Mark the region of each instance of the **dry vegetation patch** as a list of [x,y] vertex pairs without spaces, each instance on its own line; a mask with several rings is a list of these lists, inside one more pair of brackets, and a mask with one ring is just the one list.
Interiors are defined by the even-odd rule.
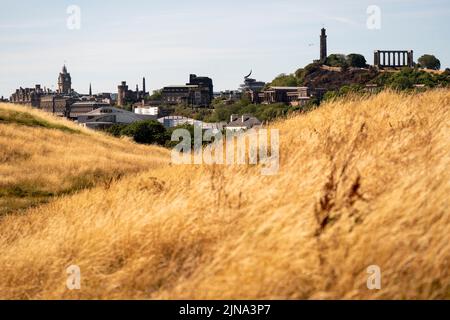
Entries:
[[100,184],[107,183],[112,179],[120,179],[123,175],[152,169],[159,165],[168,163],[168,152],[161,148],[138,145],[126,140],[118,140],[102,134],[83,129],[68,121],[59,119],[40,111],[18,106],[3,104],[0,108],[0,214],[10,213],[46,202],[53,197],[69,194]]
[[[254,166],[180,166],[156,165],[149,171],[56,200],[50,204],[27,211],[25,215],[5,217],[0,223],[0,293],[3,298],[67,299],[86,298],[122,298],[265,299],[379,298],[388,299],[450,299],[450,218],[448,198],[450,191],[450,91],[437,90],[421,94],[407,95],[385,92],[366,100],[355,98],[330,103],[308,114],[296,116],[273,125],[280,129],[281,153],[280,173],[274,176],[261,176],[259,168]],[[83,288],[79,291],[67,291],[65,269],[73,263],[81,267]],[[372,292],[366,288],[367,268],[376,264],[382,269],[382,290]],[[96,151],[93,159],[86,155],[89,162],[102,155],[103,151]],[[39,150],[28,150],[33,158]]]

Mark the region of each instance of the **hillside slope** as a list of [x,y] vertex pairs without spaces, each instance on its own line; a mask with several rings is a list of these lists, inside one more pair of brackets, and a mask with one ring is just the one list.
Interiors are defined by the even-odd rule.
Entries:
[[48,201],[53,197],[71,193],[119,178],[125,174],[147,170],[168,163],[169,158],[167,150],[139,145],[123,140],[114,139],[92,131],[83,129],[72,123],[33,109],[9,104],[0,104],[0,215],[13,212]]
[[[274,176],[261,176],[258,167],[190,166],[167,166],[55,201],[47,205],[29,210],[25,215],[4,217],[0,223],[0,294],[1,298],[65,299],[88,298],[196,298],[319,299],[325,298],[416,299],[450,298],[450,217],[448,198],[450,191],[450,91],[441,90],[409,96],[386,92],[369,99],[332,102],[315,111],[273,124],[280,129],[281,151],[280,173]],[[78,292],[66,289],[66,267],[76,264],[81,268],[82,286]],[[367,267],[378,264],[382,272],[382,290],[367,290]]]
[[316,70],[306,75],[303,81],[303,85],[315,87],[320,88],[326,88],[327,91],[338,90],[344,86],[354,85],[355,84],[364,85],[375,79],[379,74],[376,70],[370,69],[371,70],[364,69],[350,68],[344,71],[335,71],[341,68],[336,68],[324,66],[320,68],[316,68]]

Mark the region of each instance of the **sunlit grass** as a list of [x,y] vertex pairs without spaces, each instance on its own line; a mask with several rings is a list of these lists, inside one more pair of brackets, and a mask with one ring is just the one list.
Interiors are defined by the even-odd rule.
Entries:
[[[0,125],[0,144],[9,151],[11,161],[0,169],[3,186],[26,184],[50,192],[63,191],[74,177],[81,176],[93,166],[104,172],[139,169],[149,161],[148,170],[98,185],[74,195],[59,197],[45,205],[31,209],[22,214],[5,216],[0,223],[0,297],[32,299],[124,298],[231,299],[340,299],[450,299],[450,217],[448,198],[450,191],[450,91],[437,90],[421,94],[407,95],[385,92],[366,100],[355,98],[332,102],[310,113],[292,117],[274,124],[280,131],[280,173],[274,176],[261,176],[259,166],[172,166],[167,164],[165,153],[155,148],[153,153],[149,149],[98,135],[87,138],[65,132],[32,128],[19,134],[16,127]],[[81,267],[82,287],[79,292],[66,289],[66,267],[74,264]],[[379,265],[382,272],[382,290],[369,291],[366,285],[367,266]]]

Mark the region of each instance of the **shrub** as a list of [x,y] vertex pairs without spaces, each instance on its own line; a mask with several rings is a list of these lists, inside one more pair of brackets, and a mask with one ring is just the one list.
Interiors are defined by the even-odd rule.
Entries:
[[439,70],[441,67],[441,63],[439,59],[437,59],[434,55],[424,54],[426,55],[421,56],[418,60],[419,67],[424,68],[435,70]]
[[341,54],[331,54],[327,59],[325,64],[332,67],[348,67],[347,58],[345,55]]
[[364,56],[360,54],[354,54],[354,53],[348,55],[346,60],[348,64],[350,67],[361,68],[365,68],[367,64],[367,62]]
[[125,127],[121,132],[122,135],[129,136],[133,138],[135,142],[139,143],[148,144],[155,144],[164,145],[168,137],[167,132],[164,126],[160,123],[154,120],[144,121],[131,124]]

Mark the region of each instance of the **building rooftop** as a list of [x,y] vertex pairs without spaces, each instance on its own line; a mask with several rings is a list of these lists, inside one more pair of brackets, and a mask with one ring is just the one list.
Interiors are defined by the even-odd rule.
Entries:
[[232,121],[225,126],[228,127],[244,127],[249,129],[255,126],[258,126],[262,124],[260,120],[255,117],[251,115],[241,115],[243,116],[239,116],[236,120]]
[[109,107],[104,106],[106,107],[101,107],[85,114],[83,114],[83,116],[86,115],[93,116],[98,115],[111,114],[115,114],[120,113],[125,114],[136,117],[138,116],[129,111],[122,109],[114,107],[108,106]]
[[73,106],[77,107],[80,107],[101,106],[105,107],[110,106],[108,103],[101,102],[95,101],[79,101],[81,102],[77,102],[73,104],[72,103],[72,108]]
[[200,86],[196,85],[170,85],[168,86],[163,87],[165,88],[197,88]]
[[269,88],[269,89],[276,90],[293,90],[306,89],[309,87],[289,87],[285,86],[287,87],[279,86],[272,86],[270,87]]

